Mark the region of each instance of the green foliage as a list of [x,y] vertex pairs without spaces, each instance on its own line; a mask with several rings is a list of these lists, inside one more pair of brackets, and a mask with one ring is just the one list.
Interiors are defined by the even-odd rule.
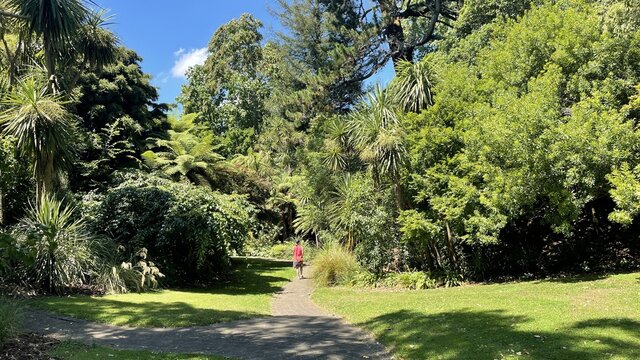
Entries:
[[229,270],[231,251],[240,251],[247,238],[252,211],[250,204],[241,196],[220,194],[206,189],[186,184],[174,183],[155,178],[140,177],[128,181],[113,189],[109,190],[102,201],[87,207],[87,217],[92,219],[92,225],[98,233],[107,235],[126,248],[130,253],[144,247],[154,255],[159,268],[167,275],[170,282],[188,284],[214,281]]
[[18,334],[21,329],[22,310],[18,303],[9,299],[0,297],[0,346],[6,341],[9,340]]
[[97,264],[95,239],[87,230],[84,222],[74,218],[75,207],[66,206],[61,202],[49,196],[43,196],[37,208],[32,207],[20,225],[21,236],[17,238],[19,245],[26,248],[32,260],[24,264],[25,276],[29,283],[46,292],[60,294],[71,288],[76,288],[88,284]]
[[340,244],[334,242],[330,242],[324,244],[315,256],[314,261],[314,271],[312,278],[315,283],[320,286],[329,286],[338,285],[348,281],[355,274],[359,271],[359,266],[353,254]]
[[39,190],[38,198],[46,191],[53,191],[52,187],[55,173],[59,171],[73,159],[76,146],[75,117],[64,107],[65,103],[61,96],[47,94],[43,91],[43,87],[33,78],[28,78],[20,83],[18,87],[3,96],[0,103],[5,108],[0,114],[0,126],[2,126],[4,136],[13,136],[16,140],[16,147],[22,155],[32,163],[34,172],[36,176]]
[[154,151],[149,150],[142,154],[145,161],[152,169],[159,169],[167,176],[177,181],[186,181],[196,184],[212,187],[215,176],[216,164],[221,162],[224,158],[215,152],[216,147],[213,143],[214,139],[213,134],[196,126],[195,121],[197,114],[186,114],[178,118],[169,117],[170,130],[168,130],[169,139],[155,139]]
[[139,249],[127,259],[118,265],[116,262],[122,256],[113,256],[116,254],[124,252],[124,247],[119,246],[117,250],[112,252],[110,261],[106,262],[104,268],[99,270],[96,278],[96,282],[103,292],[108,294],[115,293],[126,293],[130,291],[142,292],[158,288],[160,278],[161,280],[164,276],[153,262],[148,259],[148,252],[146,248]]
[[220,27],[213,35],[209,44],[209,55],[204,65],[191,68],[188,73],[188,84],[182,87],[182,93],[178,99],[183,104],[185,112],[200,113],[199,120],[207,125],[214,135],[218,137],[225,155],[245,154],[254,142],[256,136],[260,131],[266,114],[265,101],[268,95],[268,90],[261,68],[263,59],[261,42],[262,36],[259,31],[263,24],[249,14],[243,14],[240,18],[234,19]]
[[640,212],[640,183],[638,175],[638,166],[632,171],[627,163],[623,163],[619,169],[615,169],[608,177],[612,187],[610,191],[610,195],[616,204],[616,210],[609,215],[611,221],[625,225],[630,225],[634,219]]
[[0,137],[0,225],[5,226],[16,222],[24,212],[23,205],[33,198],[33,189],[32,174],[29,170],[28,164],[15,154],[15,150],[16,140],[11,137]]
[[122,47],[115,52],[113,63],[99,68],[81,72],[78,76],[77,87],[73,90],[77,100],[73,103],[74,112],[82,119],[80,127],[83,131],[84,147],[79,155],[80,159],[70,171],[71,185],[74,190],[86,191],[90,189],[103,189],[110,184],[114,171],[126,168],[140,168],[141,155],[147,144],[147,138],[164,136],[167,105],[157,103],[158,95],[157,89],[150,82],[150,76],[142,71],[140,64],[142,59],[132,50]]
[[413,290],[432,289],[437,287],[438,283],[431,274],[418,271],[406,271],[408,272],[392,273],[383,279],[382,285],[389,287],[395,287],[405,289]]
[[[603,26],[597,11],[611,14],[612,8],[574,0],[559,4],[549,3],[533,8],[518,20],[498,19],[463,39],[450,50],[431,54],[424,60],[436,66],[433,89],[435,104],[419,115],[409,114],[404,117],[411,173],[405,176],[416,205],[415,209],[401,214],[403,241],[413,247],[427,269],[466,266],[460,250],[470,245],[475,249],[510,241],[503,233],[537,218],[560,239],[571,237],[579,218],[590,222],[606,209],[593,204],[609,195],[610,182],[621,182],[624,174],[609,176],[612,170],[627,162],[633,168],[637,154],[638,136],[624,106],[632,94],[629,87],[640,79],[640,69],[627,59],[634,58],[633,41],[638,32],[624,33],[615,30],[635,20],[623,17],[610,27]],[[630,221],[629,216],[616,212],[619,220]]]
[[49,0],[45,1],[35,0],[31,0],[19,1],[11,0],[6,4],[18,14],[24,17],[29,33],[35,33],[36,36],[42,37],[43,41],[46,67],[49,75],[57,75],[55,66],[64,61],[64,54],[69,54],[69,44],[78,33],[83,23],[90,16],[90,11],[81,0]]
[[291,247],[289,243],[286,243],[282,244],[277,244],[272,246],[269,250],[269,257],[276,259],[290,259],[292,256],[292,245]]

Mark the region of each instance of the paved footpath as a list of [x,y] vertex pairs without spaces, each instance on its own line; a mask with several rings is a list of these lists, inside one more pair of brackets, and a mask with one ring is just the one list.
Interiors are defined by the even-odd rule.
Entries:
[[282,291],[275,296],[273,303],[273,316],[211,325],[182,328],[139,328],[121,327],[95,323],[35,310],[28,312],[25,321],[25,330],[44,333],[59,338],[71,339],[85,343],[102,345],[122,349],[142,349],[161,352],[192,353],[212,354],[244,359],[280,360],[285,359],[333,359],[337,360],[358,359],[393,359],[382,346],[361,330],[348,325],[338,318],[328,314],[311,302],[309,295],[313,291],[309,279],[300,280],[296,279],[286,285]]

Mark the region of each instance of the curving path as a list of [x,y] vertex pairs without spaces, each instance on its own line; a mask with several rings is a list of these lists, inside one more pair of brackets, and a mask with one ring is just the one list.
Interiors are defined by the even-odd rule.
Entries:
[[358,359],[393,359],[382,346],[361,330],[346,324],[337,317],[331,316],[311,302],[309,295],[312,291],[312,287],[308,279],[290,281],[275,297],[273,303],[273,316],[211,325],[183,328],[137,328],[121,327],[95,323],[52,314],[47,312],[34,310],[25,315],[25,330],[44,333],[59,338],[66,338],[89,344],[95,344],[124,349],[142,349],[161,352],[192,353],[213,354],[237,358],[274,360],[289,359],[333,359],[337,360]]

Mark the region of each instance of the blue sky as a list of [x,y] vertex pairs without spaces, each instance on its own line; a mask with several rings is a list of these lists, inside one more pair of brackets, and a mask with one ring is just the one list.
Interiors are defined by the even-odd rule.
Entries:
[[[189,66],[203,62],[206,57],[206,46],[211,36],[219,26],[245,13],[250,13],[263,22],[266,27],[261,31],[266,39],[274,37],[275,32],[281,30],[278,21],[270,12],[278,8],[277,0],[180,0],[97,0],[96,3],[109,11],[115,17],[110,28],[117,33],[122,44],[136,51],[143,59],[142,66],[144,71],[152,75],[154,85],[159,88],[161,102],[173,103],[180,92],[180,86],[185,82],[184,73]],[[392,75],[392,69],[387,68],[372,81],[386,82]]]

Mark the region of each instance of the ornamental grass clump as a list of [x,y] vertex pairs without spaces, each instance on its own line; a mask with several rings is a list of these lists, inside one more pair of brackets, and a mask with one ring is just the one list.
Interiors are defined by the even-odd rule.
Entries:
[[349,279],[359,272],[360,267],[354,255],[338,243],[331,242],[324,245],[320,251],[316,254],[313,262],[314,268],[313,281],[320,286],[330,286],[339,285],[349,281]]

